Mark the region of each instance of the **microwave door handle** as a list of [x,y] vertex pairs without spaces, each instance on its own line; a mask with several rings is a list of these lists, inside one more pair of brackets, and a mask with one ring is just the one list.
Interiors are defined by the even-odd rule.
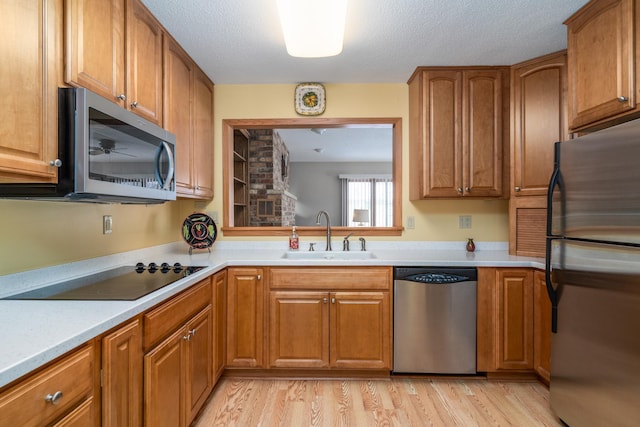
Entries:
[[[156,156],[156,176],[163,190],[170,190],[170,184],[174,177],[175,169],[173,155],[170,145],[164,140],[159,147]],[[164,179],[160,174],[160,165],[161,155],[163,150],[167,152],[169,164],[169,168],[166,175]]]

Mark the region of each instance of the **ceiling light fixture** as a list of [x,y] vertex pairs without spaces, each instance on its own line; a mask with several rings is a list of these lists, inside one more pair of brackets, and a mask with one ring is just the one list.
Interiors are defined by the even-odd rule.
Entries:
[[288,54],[292,56],[309,58],[335,56],[342,52],[347,4],[347,0],[277,0],[280,18]]

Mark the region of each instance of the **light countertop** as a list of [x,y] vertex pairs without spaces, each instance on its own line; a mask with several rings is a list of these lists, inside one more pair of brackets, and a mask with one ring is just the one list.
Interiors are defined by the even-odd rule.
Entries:
[[541,258],[509,256],[506,243],[476,242],[477,250],[471,255],[464,250],[465,242],[367,242],[367,248],[376,258],[361,260],[319,259],[284,259],[287,242],[220,242],[214,244],[211,251],[196,251],[190,256],[185,244],[177,243],[139,250],[15,274],[0,276],[0,298],[119,266],[153,262],[179,262],[184,265],[195,265],[208,267],[134,301],[86,301],[0,300],[0,344],[0,388],[76,347],[156,305],[214,273],[228,266],[446,266],[505,267],[524,267],[545,268]]

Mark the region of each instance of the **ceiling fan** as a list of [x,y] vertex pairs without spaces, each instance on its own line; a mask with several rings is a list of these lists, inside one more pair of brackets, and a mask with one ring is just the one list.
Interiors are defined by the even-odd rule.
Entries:
[[136,157],[132,155],[122,152],[122,150],[126,150],[127,148],[116,149],[116,141],[109,139],[101,139],[98,147],[92,146],[90,147],[89,154],[92,155],[112,154],[117,154],[132,157]]

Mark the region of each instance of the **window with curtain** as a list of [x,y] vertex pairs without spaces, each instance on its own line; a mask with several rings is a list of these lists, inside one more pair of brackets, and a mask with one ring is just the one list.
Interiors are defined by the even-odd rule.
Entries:
[[391,175],[339,175],[342,191],[342,223],[350,227],[364,226],[369,227],[391,227],[393,223],[393,188]]

